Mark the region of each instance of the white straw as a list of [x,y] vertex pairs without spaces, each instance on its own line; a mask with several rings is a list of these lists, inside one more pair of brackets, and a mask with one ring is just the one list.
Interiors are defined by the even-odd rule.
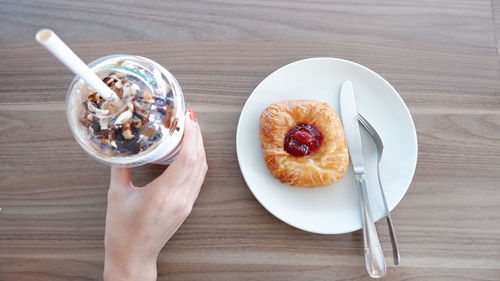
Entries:
[[36,40],[46,48],[75,74],[80,77],[89,85],[98,92],[100,96],[107,100],[112,100],[119,101],[118,97],[94,72],[70,49],[51,29],[42,29],[36,33]]

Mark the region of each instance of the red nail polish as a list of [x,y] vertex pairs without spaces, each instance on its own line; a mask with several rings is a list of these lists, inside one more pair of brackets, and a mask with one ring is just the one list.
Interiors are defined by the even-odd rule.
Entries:
[[190,119],[196,122],[197,120],[196,114],[194,110],[192,109],[190,109],[188,110]]

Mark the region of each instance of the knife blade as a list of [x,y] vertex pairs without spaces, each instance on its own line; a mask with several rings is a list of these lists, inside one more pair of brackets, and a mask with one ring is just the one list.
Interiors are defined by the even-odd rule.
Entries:
[[357,116],[357,109],[352,81],[347,80],[342,84],[340,96],[340,104],[342,121],[344,126],[344,130],[351,160],[355,174],[364,173],[364,163],[362,149],[361,139]]
[[361,137],[357,117],[358,113],[356,105],[356,101],[352,82],[348,80],[343,82],[340,93],[340,110],[347,144],[351,161],[354,171],[362,221],[365,263],[367,271],[372,278],[380,278],[386,275],[386,265],[384,256],[381,247],[374,221],[371,212],[366,186],[365,168],[364,164],[362,148]]

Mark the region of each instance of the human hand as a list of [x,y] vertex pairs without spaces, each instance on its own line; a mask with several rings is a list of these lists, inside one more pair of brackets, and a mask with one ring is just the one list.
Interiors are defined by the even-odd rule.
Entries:
[[156,266],[157,257],[161,249],[177,230],[190,213],[193,205],[198,195],[207,171],[207,165],[201,132],[194,111],[189,110],[186,117],[186,125],[181,150],[178,156],[162,175],[143,187],[137,187],[132,184],[129,168],[112,167],[105,227],[105,256],[104,281],[127,280],[156,280],[157,275]]

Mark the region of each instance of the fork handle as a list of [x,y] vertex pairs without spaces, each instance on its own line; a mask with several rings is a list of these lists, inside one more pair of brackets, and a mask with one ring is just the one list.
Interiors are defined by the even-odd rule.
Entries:
[[388,226],[391,239],[392,248],[393,252],[393,260],[395,265],[399,265],[400,261],[400,257],[399,250],[397,242],[396,236],[393,225],[392,220],[390,217],[390,213],[386,218]]
[[380,165],[378,165],[377,169],[379,185],[384,206],[385,210],[387,223],[391,240],[392,247],[393,253],[393,260],[395,265],[399,265],[400,261],[400,254],[395,231],[393,225],[391,214],[386,201],[384,189],[383,190],[380,174]]
[[365,262],[366,268],[370,276],[374,278],[380,278],[386,275],[386,264],[374,221],[372,216],[367,193],[365,176],[363,172],[362,174],[356,174],[356,184],[358,195],[361,213],[363,233],[364,248]]

